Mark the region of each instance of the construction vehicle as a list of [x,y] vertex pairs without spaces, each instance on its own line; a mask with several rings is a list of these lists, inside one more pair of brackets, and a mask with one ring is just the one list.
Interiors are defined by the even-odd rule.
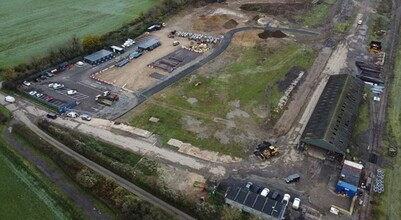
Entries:
[[277,156],[279,153],[279,151],[277,147],[271,145],[269,142],[265,141],[263,143],[258,145],[253,154],[262,160],[264,160],[268,159],[273,156]]
[[381,51],[382,47],[381,46],[381,42],[377,41],[372,41],[370,42],[370,46],[369,53],[372,54],[379,54],[383,51]]
[[102,95],[97,95],[95,98],[95,99],[98,103],[103,104],[109,106],[111,106],[114,102],[119,100],[119,96],[116,94],[109,92],[111,91],[106,91],[101,94]]

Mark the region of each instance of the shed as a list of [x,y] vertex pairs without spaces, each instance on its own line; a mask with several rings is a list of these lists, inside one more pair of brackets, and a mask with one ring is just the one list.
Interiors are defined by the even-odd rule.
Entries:
[[349,184],[353,185],[357,187],[359,186],[359,182],[363,167],[363,165],[347,160],[345,160],[344,163],[341,173],[340,180]]
[[343,194],[349,197],[352,197],[356,195],[357,191],[358,188],[355,186],[350,184],[343,181],[338,181],[337,185],[336,186],[336,192],[342,194]]
[[151,38],[149,39],[138,46],[138,50],[141,51],[147,50],[150,51],[161,45],[161,42],[157,39],[153,38]]
[[103,49],[101,50],[84,57],[84,61],[92,65],[97,65],[113,58],[114,57],[114,53],[110,51]]

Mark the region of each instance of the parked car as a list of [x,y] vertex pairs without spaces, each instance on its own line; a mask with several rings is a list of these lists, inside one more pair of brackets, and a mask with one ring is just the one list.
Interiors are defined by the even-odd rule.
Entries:
[[288,204],[291,197],[289,194],[284,194],[282,202],[284,202],[284,201]]
[[248,182],[245,187],[248,189],[250,189],[253,184],[252,182]]
[[81,119],[87,121],[91,121],[92,117],[91,116],[87,114],[83,114],[81,117]]
[[48,78],[47,77],[46,75],[41,75],[40,78],[44,80]]
[[301,201],[299,198],[295,198],[292,205],[292,208],[296,210],[299,209]]
[[54,99],[54,97],[48,96],[48,98],[47,96],[45,100],[48,102],[52,102]]
[[252,192],[256,193],[260,193],[260,192],[262,188],[260,185],[255,184],[251,186],[249,190]]
[[271,195],[271,199],[276,200],[278,200],[280,197],[280,193],[276,191],[274,191]]
[[38,98],[40,98],[44,95],[41,93],[37,93],[34,95]]
[[67,116],[71,118],[75,118],[79,117],[79,114],[75,112],[71,112],[67,113]]
[[33,96],[38,92],[34,90],[32,91],[30,91],[29,94]]
[[47,113],[46,117],[52,119],[56,119],[57,117],[58,116],[54,113]]
[[68,90],[67,93],[69,95],[73,95],[77,93],[77,90]]
[[50,72],[46,72],[46,76],[49,77],[53,77],[55,75]]
[[24,85],[29,87],[30,85],[31,87],[31,83],[27,81],[24,81],[23,83]]
[[270,191],[268,188],[264,188],[260,194],[261,196],[266,197],[267,197]]
[[5,98],[5,102],[12,103],[14,103],[16,101],[14,97],[10,96],[6,96]]
[[358,23],[356,24],[360,25],[364,22],[362,20],[358,20]]
[[300,175],[298,174],[293,174],[288,176],[284,179],[287,184],[295,182],[298,182],[300,179]]
[[63,84],[55,83],[53,85],[53,89],[57,89],[55,90],[59,89],[64,88],[64,85]]

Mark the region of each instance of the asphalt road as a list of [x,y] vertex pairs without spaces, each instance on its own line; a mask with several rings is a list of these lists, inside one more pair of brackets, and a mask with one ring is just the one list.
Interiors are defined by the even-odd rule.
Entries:
[[101,175],[105,177],[112,177],[116,182],[119,185],[138,196],[156,206],[176,216],[180,219],[194,219],[194,218],[165,202],[161,200],[128,181],[123,178],[88,159],[59,142],[41,130],[34,124],[28,118],[21,110],[16,110],[18,111],[14,111],[14,116],[22,122],[31,130],[39,136],[58,149],[64,153],[72,157],[81,163],[90,168]]

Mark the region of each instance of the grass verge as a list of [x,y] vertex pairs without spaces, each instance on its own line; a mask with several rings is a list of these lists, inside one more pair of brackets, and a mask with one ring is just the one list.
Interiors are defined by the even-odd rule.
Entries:
[[[374,206],[373,205],[372,215],[377,217],[378,220],[393,219],[399,219],[401,215],[401,202],[399,199],[401,196],[401,184],[399,184],[399,179],[401,175],[401,154],[399,153],[393,158],[387,158],[393,166],[393,169],[385,169],[386,176],[385,181],[385,193],[377,196],[377,200]],[[398,152],[400,152],[401,140],[401,98],[398,93],[401,86],[401,47],[398,46],[394,71],[394,78],[392,81],[390,99],[388,109],[387,134],[388,144],[398,148]]]
[[36,145],[37,143],[33,143],[32,140],[23,135],[19,132],[15,132],[16,130],[17,129],[13,129],[13,133],[12,134],[15,138],[32,152],[41,158],[46,161],[47,165],[50,166],[59,171],[59,173],[73,185],[78,191],[91,199],[99,210],[100,211],[108,216],[112,217],[114,219],[116,216],[112,209],[109,208],[106,204],[99,200],[82,187],[75,182],[69,175],[65,173],[66,172],[60,168],[49,156],[40,151]]
[[[1,197],[0,207],[2,211],[0,214],[0,219],[56,219],[83,218],[82,214],[56,189],[52,185],[49,181],[42,177],[40,173],[30,164],[23,158],[16,153],[8,144],[6,140],[1,135],[0,139],[0,143],[2,147],[0,150],[0,168],[2,179],[2,186],[0,192]],[[2,131],[6,128],[0,125],[0,130]]]
[[310,12],[306,15],[302,17],[303,21],[303,25],[310,27],[315,27],[321,24],[325,21],[326,17],[329,12],[330,6],[326,4],[315,4]]

